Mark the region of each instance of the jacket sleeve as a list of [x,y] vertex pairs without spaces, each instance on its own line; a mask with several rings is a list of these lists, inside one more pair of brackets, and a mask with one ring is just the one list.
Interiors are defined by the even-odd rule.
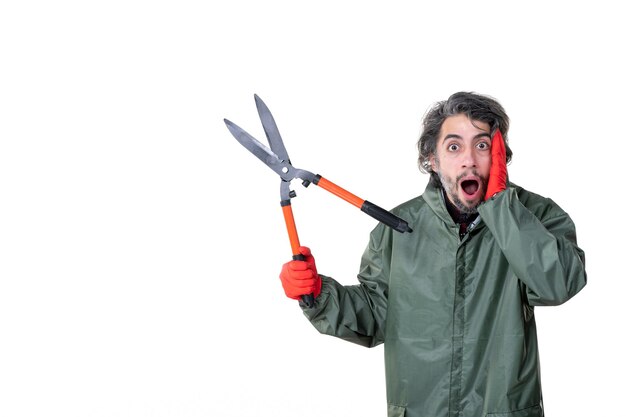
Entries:
[[541,198],[545,203],[542,208],[536,210],[537,216],[520,202],[516,188],[510,187],[480,206],[478,210],[482,219],[493,235],[509,264],[513,272],[525,287],[529,305],[533,306],[562,304],[579,292],[586,284],[585,260],[583,251],[577,246],[575,227],[569,216],[550,200]]
[[384,342],[384,326],[387,307],[387,294],[389,267],[389,259],[391,234],[389,228],[379,225],[371,232],[369,244],[362,257],[360,271],[358,277],[360,285],[343,286],[331,277],[321,275],[322,279],[322,289],[312,308],[306,308],[302,303],[303,312],[317,330],[321,333],[334,336],[369,348]]

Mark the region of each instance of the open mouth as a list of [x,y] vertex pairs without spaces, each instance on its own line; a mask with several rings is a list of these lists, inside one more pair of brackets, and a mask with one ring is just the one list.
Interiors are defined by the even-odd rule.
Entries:
[[473,179],[469,179],[461,182],[461,188],[463,189],[464,193],[468,195],[469,197],[473,197],[478,191],[479,187],[479,183],[477,180]]

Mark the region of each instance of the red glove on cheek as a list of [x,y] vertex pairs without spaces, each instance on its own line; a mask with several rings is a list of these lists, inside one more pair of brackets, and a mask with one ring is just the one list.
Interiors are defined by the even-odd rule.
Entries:
[[300,248],[301,254],[307,258],[303,261],[291,261],[284,264],[281,272],[280,277],[285,293],[289,298],[296,299],[300,299],[302,295],[312,294],[315,298],[321,293],[321,278],[318,276],[314,259],[309,248],[305,247]]
[[491,149],[492,163],[490,170],[490,174],[487,189],[485,196],[485,200],[489,199],[497,193],[506,189],[507,182],[506,149],[502,135],[499,129],[497,129],[492,139]]

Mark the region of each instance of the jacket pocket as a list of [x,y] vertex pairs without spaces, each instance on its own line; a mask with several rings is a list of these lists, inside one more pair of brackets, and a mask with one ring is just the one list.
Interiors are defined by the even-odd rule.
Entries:
[[388,407],[388,417],[405,417],[406,409],[406,407],[389,404],[388,403],[387,409]]
[[535,406],[531,407],[520,410],[509,412],[487,413],[484,417],[544,417],[543,410],[540,404]]

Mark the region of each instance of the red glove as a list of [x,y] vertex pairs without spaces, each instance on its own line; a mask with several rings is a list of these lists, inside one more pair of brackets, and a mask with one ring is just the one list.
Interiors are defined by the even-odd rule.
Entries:
[[506,189],[507,183],[506,151],[504,141],[501,132],[497,129],[492,139],[491,149],[492,163],[490,170],[490,174],[487,189],[485,196],[485,201],[491,198],[497,193]]
[[280,277],[285,293],[289,298],[296,299],[300,299],[302,295],[313,294],[314,298],[320,294],[322,282],[317,272],[314,258],[311,254],[309,247],[300,247],[300,253],[305,257],[305,261],[294,260],[284,264],[280,273]]

